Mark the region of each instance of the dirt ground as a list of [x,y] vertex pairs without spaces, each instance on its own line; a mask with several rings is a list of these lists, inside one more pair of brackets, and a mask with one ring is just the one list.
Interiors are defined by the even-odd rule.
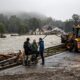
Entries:
[[42,68],[41,70],[41,68],[34,70],[36,69],[28,68],[28,69],[26,73],[22,74],[18,74],[8,75],[0,76],[0,80],[80,80],[80,68],[78,67],[79,68],[75,68],[68,70],[70,69],[64,69],[66,68],[60,69],[55,69],[57,68],[54,69],[50,68],[52,69],[48,68],[50,69],[46,68]]

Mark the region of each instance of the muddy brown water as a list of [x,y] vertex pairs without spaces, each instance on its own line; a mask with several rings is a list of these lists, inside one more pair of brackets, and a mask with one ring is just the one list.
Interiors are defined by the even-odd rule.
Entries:
[[[42,38],[46,36],[44,35],[31,35],[17,36],[12,36],[8,35],[7,38],[0,38],[0,53],[14,52],[18,52],[19,50],[23,50],[23,44],[27,37],[28,37],[32,40],[29,41],[32,43],[33,39],[36,39],[37,43],[40,37]],[[45,48],[57,45],[61,44],[61,42],[60,37],[59,37],[55,35],[48,35],[44,40],[45,44]]]

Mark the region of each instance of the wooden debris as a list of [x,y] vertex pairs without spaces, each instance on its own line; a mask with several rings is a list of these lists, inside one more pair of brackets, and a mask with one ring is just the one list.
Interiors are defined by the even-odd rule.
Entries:
[[[19,50],[19,54],[18,52],[16,56],[5,55],[1,55],[2,57],[0,58],[2,58],[0,62],[0,70],[4,69],[8,67],[11,67],[15,65],[15,66],[19,64],[22,64],[23,62],[23,52],[22,54],[21,50]],[[4,56],[4,60],[3,58]]]

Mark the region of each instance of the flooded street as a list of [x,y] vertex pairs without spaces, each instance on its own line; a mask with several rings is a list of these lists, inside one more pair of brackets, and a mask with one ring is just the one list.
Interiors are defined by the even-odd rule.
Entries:
[[[43,38],[46,36],[44,35],[34,35],[20,36],[9,36],[8,34],[7,38],[0,38],[0,52],[15,52],[21,50],[23,50],[23,44],[27,37],[29,37],[31,41],[30,42],[34,41],[32,40],[35,39],[37,40],[37,43],[40,37]],[[45,48],[57,45],[61,44],[61,42],[60,37],[59,37],[55,35],[48,35],[44,40],[45,44]]]

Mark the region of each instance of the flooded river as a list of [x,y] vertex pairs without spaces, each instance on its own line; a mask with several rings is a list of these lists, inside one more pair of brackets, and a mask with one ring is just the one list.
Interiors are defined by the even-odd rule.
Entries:
[[[46,36],[44,35],[32,35],[18,36],[13,36],[7,35],[7,38],[0,38],[0,52],[17,52],[15,51],[23,50],[23,44],[27,37],[31,38],[30,39],[30,43],[31,42],[34,40],[32,39],[36,39],[37,43],[40,37],[43,38]],[[55,35],[48,35],[44,40],[45,44],[45,48],[57,45],[61,43],[60,37],[59,37]]]

